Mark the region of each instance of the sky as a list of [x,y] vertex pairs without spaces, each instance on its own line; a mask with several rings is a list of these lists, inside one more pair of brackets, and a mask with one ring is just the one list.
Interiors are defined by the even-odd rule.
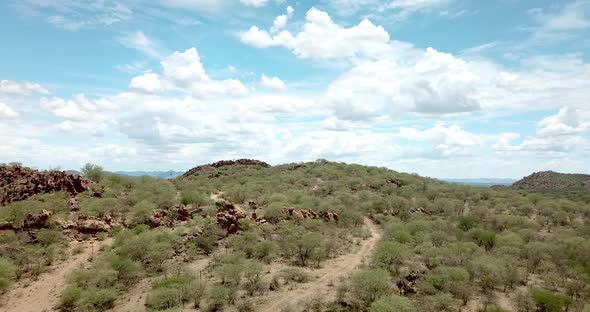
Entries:
[[539,170],[590,173],[590,0],[567,1],[525,0],[476,1],[472,0],[115,0],[5,0],[0,6],[0,162],[18,162],[37,168],[79,169],[86,163],[98,164],[109,170],[182,170],[223,159],[253,158],[276,164],[322,159],[378,166],[440,178],[519,178]]

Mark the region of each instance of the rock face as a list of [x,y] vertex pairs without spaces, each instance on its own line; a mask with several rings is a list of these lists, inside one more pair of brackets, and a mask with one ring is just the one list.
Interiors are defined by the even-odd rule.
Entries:
[[[182,175],[183,177],[187,177],[192,175],[200,171],[203,171],[212,168],[218,168],[226,166],[238,165],[245,166],[260,166],[265,168],[269,168],[272,166],[267,163],[262,161],[251,159],[240,159],[236,160],[224,160],[209,164],[205,165],[198,166],[191,169]],[[215,175],[212,176],[215,177]]]
[[562,190],[573,189],[571,190],[579,189],[590,188],[590,175],[582,174],[568,174],[548,171],[534,173],[514,183],[511,187],[512,189],[521,190]]
[[[291,217],[295,216],[301,219],[320,219],[326,222],[339,222],[339,217],[337,213],[330,211],[318,211],[303,209],[297,210],[292,207],[286,209],[285,219],[287,217]],[[270,218],[268,217],[264,220],[274,223],[281,221],[281,218]]]
[[92,185],[90,181],[84,178],[79,175],[67,173],[62,171],[39,171],[18,165],[4,165],[0,167],[0,206],[16,201],[24,200],[34,195],[58,191],[63,191],[68,193],[73,196],[88,189]]
[[239,219],[246,218],[247,216],[246,212],[239,207],[232,204],[223,200],[215,202],[218,208],[218,212],[216,216],[217,223],[227,230],[228,234],[234,234],[239,231],[240,227]]

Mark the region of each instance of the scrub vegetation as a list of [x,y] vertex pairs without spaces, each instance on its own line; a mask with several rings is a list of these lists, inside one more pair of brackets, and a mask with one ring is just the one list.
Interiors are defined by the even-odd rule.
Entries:
[[[31,230],[7,229],[0,232],[0,302],[17,300],[12,293],[43,274],[51,274],[54,265],[78,256],[71,241],[104,241],[103,247],[94,251],[87,264],[69,273],[55,305],[61,311],[300,311],[368,311],[373,312],[404,311],[590,311],[590,204],[585,196],[550,192],[467,187],[381,168],[319,161],[269,167],[254,165],[231,165],[206,168],[172,180],[143,177],[135,178],[111,174],[94,165],[86,165],[82,170],[93,182],[91,189],[77,195],[75,205],[66,193],[47,193],[0,207],[0,221],[21,224],[28,213],[35,215],[45,210],[53,212],[45,228]],[[104,229],[83,233],[65,225],[88,219],[108,223]],[[367,251],[359,265],[346,266],[347,255]],[[223,221],[225,217],[240,215],[236,232]],[[343,278],[333,279],[330,267],[345,270]],[[275,305],[287,297],[291,300],[284,307]],[[228,214],[225,208],[236,207]],[[366,243],[373,237],[375,245]]]

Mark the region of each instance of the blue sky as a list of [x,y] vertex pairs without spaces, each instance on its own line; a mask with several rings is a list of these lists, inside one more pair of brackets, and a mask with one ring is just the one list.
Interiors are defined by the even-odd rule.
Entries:
[[88,162],[100,164],[109,170],[181,170],[220,159],[249,157],[276,164],[322,158],[378,166],[435,177],[521,177],[533,171],[589,172],[590,146],[590,1],[348,0],[297,1],[287,0],[173,0],[141,1],[12,0],[0,2],[0,141],[0,162],[16,161],[39,168],[59,167],[73,170]]

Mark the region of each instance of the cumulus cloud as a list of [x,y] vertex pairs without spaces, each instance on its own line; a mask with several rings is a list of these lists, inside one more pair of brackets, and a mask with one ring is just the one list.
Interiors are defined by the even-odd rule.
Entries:
[[200,56],[195,48],[190,48],[183,52],[175,52],[162,60],[161,63],[163,70],[163,76],[178,88],[190,91],[195,97],[203,97],[211,95],[222,95],[226,94],[238,96],[247,94],[248,90],[239,80],[235,79],[215,80],[210,78],[206,72],[200,60]]
[[59,97],[47,98],[42,98],[40,101],[41,108],[57,117],[80,121],[88,119],[90,112],[96,109],[93,103],[92,103],[83,95],[79,94],[74,96],[71,100],[65,100]]
[[273,91],[285,91],[287,88],[285,84],[282,80],[277,77],[269,77],[263,74],[261,77],[261,82],[260,80],[261,85]]
[[559,110],[557,114],[543,118],[538,124],[536,134],[526,137],[519,142],[517,141],[522,137],[518,134],[514,133],[505,134],[501,136],[493,147],[498,153],[536,153],[559,154],[563,155],[575,152],[588,152],[589,141],[585,136],[590,128],[590,111],[586,109],[578,109],[570,107],[564,107]]
[[325,12],[312,7],[306,14],[306,21],[301,31],[295,34],[285,30],[272,34],[253,25],[249,30],[240,34],[240,38],[243,43],[259,48],[266,48],[276,46],[282,46],[288,48],[297,56],[303,58],[332,59],[356,57],[375,57],[389,52],[389,34],[380,26],[375,25],[367,19],[361,21],[358,25],[348,28],[343,27],[334,23],[329,15]]
[[22,95],[29,95],[37,93],[38,94],[47,94],[49,93],[48,89],[36,83],[26,82],[20,82],[8,80],[0,80],[0,93]]
[[158,74],[149,72],[139,76],[133,77],[129,85],[129,89],[140,92],[151,93],[156,93],[162,91],[163,87]]
[[288,20],[292,15],[294,11],[294,10],[291,6],[287,6],[287,14],[284,14],[277,16],[273,22],[273,26],[271,28],[271,33],[274,33],[284,28],[285,28],[286,24]]
[[19,114],[9,106],[7,104],[0,102],[0,119],[11,119],[15,118],[19,116]]
[[431,128],[424,130],[420,130],[413,128],[401,127],[398,136],[406,140],[423,141],[431,143],[434,147],[442,156],[447,157],[457,155],[463,155],[473,153],[475,148],[483,144],[485,140],[483,136],[468,132],[458,125],[454,125],[447,127],[441,124],[438,124]]

